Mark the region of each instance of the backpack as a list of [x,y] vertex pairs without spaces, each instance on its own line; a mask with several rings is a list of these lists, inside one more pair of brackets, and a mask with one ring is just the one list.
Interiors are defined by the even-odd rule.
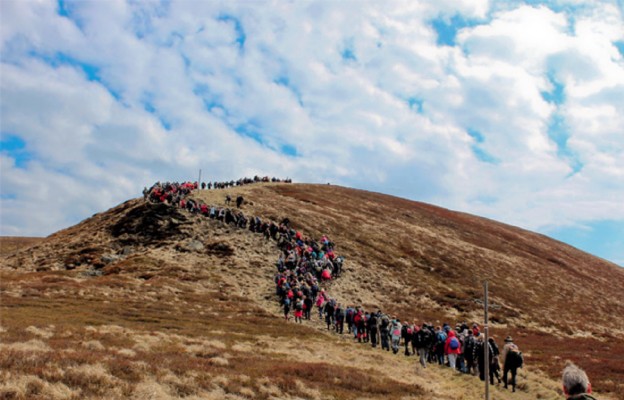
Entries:
[[415,340],[418,346],[424,346],[428,344],[430,340],[430,335],[427,329],[423,328],[415,334]]
[[450,339],[449,346],[451,350],[456,350],[458,349],[460,345],[459,340],[455,337],[453,337]]
[[436,337],[438,342],[439,343],[443,343],[445,342],[447,338],[445,333],[443,331],[439,331],[441,332],[438,332]]
[[401,333],[401,336],[406,340],[411,338],[412,334],[412,330],[411,326],[407,325],[403,325]]
[[[519,348],[514,343],[514,346],[510,348],[509,352],[515,354],[518,360],[519,368],[522,368],[524,364],[523,356],[521,351],[519,351]],[[509,357],[509,356],[510,355],[506,356]]]
[[468,353],[472,352],[472,350],[474,347],[475,341],[473,336],[468,336],[465,340],[465,352]]

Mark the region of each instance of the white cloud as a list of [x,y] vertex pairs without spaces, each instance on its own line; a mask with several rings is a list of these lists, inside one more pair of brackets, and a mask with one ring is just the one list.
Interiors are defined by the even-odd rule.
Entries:
[[[361,3],[356,9],[350,3],[232,2],[68,2],[68,16],[59,16],[57,1],[3,2],[1,15],[2,91],[2,132],[22,138],[33,159],[25,165],[14,166],[10,152],[3,152],[2,193],[3,233],[44,235],[137,194],[143,186],[160,179],[193,179],[200,167],[208,179],[228,179],[256,173],[292,177],[299,181],[331,182],[389,192],[483,215],[532,229],[604,218],[624,219],[621,203],[624,188],[613,181],[624,175],[624,118],[617,111],[624,108],[624,61],[613,43],[624,38],[621,9],[610,3],[577,4],[557,2],[554,6],[468,1]],[[429,22],[439,18],[451,24],[453,15],[471,23],[457,27],[456,46],[437,46],[437,34]],[[50,214],[38,213],[24,226],[27,203],[42,203],[61,186],[65,194],[49,203]],[[542,93],[556,90],[554,82],[563,89],[559,102],[547,102]],[[555,115],[564,122],[559,138],[548,132]],[[283,146],[298,153],[295,158],[283,153]]]

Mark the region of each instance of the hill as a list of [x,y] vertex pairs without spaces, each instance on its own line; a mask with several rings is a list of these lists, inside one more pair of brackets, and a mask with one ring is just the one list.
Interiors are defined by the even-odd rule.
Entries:
[[[418,369],[415,358],[385,354],[324,331],[316,322],[295,326],[280,319],[273,281],[278,248],[260,235],[161,204],[134,199],[2,257],[0,272],[2,319],[0,327],[2,383],[0,393],[9,398],[153,397],[228,398],[480,398],[481,382],[473,377],[455,375],[445,368]],[[597,391],[607,398],[624,392],[624,324],[617,316],[624,315],[624,301],[618,296],[624,286],[624,269],[546,237],[497,222],[391,196],[328,185],[284,184],[255,184],[230,189],[193,192],[192,196],[211,204],[222,204],[226,193],[245,196],[244,213],[276,221],[289,217],[292,226],[315,238],[327,233],[347,260],[343,276],[326,287],[339,301],[382,310],[409,319],[434,323],[482,320],[482,280],[489,280],[491,332],[499,340],[511,334],[524,351],[527,364],[514,399],[556,398],[559,392],[557,379],[565,359],[572,359],[587,370]],[[494,398],[511,396],[497,388]]]

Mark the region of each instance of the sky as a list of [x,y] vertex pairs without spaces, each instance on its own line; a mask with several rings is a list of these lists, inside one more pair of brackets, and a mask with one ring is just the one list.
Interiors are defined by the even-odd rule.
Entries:
[[624,1],[514,1],[510,0],[354,1],[140,1],[0,0],[0,235],[45,236],[140,195],[143,188],[157,181],[196,180],[200,169],[204,180],[227,180],[262,175],[290,178],[297,182],[330,183],[395,195],[481,216],[548,235],[624,267]]

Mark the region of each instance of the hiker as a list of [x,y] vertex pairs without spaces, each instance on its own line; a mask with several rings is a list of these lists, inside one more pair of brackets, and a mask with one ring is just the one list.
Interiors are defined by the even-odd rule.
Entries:
[[595,398],[591,396],[592,390],[591,384],[586,373],[581,368],[570,362],[568,362],[562,373],[562,383],[564,395],[565,395],[567,400],[595,400]]
[[287,321],[289,320],[290,304],[290,300],[287,296],[283,301],[283,307],[285,320]]
[[404,351],[405,356],[409,356],[410,355],[409,346],[412,340],[412,336],[413,330],[412,326],[409,325],[409,322],[406,322],[402,327],[401,332],[401,336],[404,342],[405,352]]
[[345,321],[347,324],[348,329],[348,333],[352,333],[353,325],[353,319],[355,312],[355,308],[354,310],[353,306],[348,306],[345,312]]
[[488,359],[492,361],[493,355],[493,350],[489,342],[485,342],[483,335],[479,335],[475,346],[473,350],[473,355],[477,360],[479,371],[479,377],[481,381],[485,381],[485,348],[487,348],[488,354]]
[[358,335],[358,325],[362,316],[360,312],[360,310],[358,306],[357,305],[354,309],[353,320],[352,331],[354,339],[357,339]]
[[443,329],[442,330],[439,326],[435,328],[435,341],[434,350],[436,359],[440,365],[444,365],[444,359],[445,361],[444,352],[444,348],[447,338],[447,336]]
[[225,205],[230,205],[231,201],[231,197],[228,193],[225,198]]
[[373,348],[377,348],[378,338],[378,331],[379,317],[381,313],[378,309],[377,313],[371,313],[369,317],[368,323],[368,327],[371,344]]
[[321,274],[321,278],[323,282],[328,281],[332,279],[330,270],[328,268],[324,268],[326,269],[323,269]]
[[430,332],[426,323],[423,323],[421,329],[413,335],[413,344],[419,356],[420,362],[423,368],[426,368],[426,363],[428,355],[428,352],[432,338],[431,332]]
[[298,297],[295,303],[295,313],[294,311],[295,322],[299,322],[300,323],[302,322],[303,312],[303,299]]
[[304,306],[303,304],[304,310],[304,317],[307,321],[311,319],[311,312],[313,305],[313,298],[310,296],[305,296],[304,299]]
[[390,351],[389,341],[390,331],[390,326],[391,328],[389,317],[385,314],[381,316],[380,329],[380,334],[381,344],[382,350]]
[[496,377],[499,384],[501,383],[500,371],[501,369],[499,361],[499,353],[500,355],[499,349],[495,341],[494,337],[490,337],[488,340],[493,352],[493,356],[490,360],[489,373],[490,384],[494,386],[494,377]]
[[323,308],[325,301],[325,295],[324,290],[321,290],[321,291],[318,296],[316,301],[316,305],[318,309],[319,315],[319,319],[322,320],[323,316]]
[[363,319],[364,323],[364,329],[365,333],[364,338],[364,343],[368,343],[370,339],[370,326],[369,324],[370,316],[369,312],[365,312],[364,315]]
[[[503,365],[503,378],[504,388],[508,388],[508,383],[512,384],[512,392],[515,392],[517,369],[523,367],[523,357],[517,345],[513,341],[512,336],[507,336],[501,355],[501,361]],[[511,380],[508,382],[507,375],[509,371],[511,374]]]
[[458,355],[461,353],[461,344],[459,340],[456,336],[455,330],[449,330],[447,339],[446,339],[444,347],[444,352],[448,359],[449,365],[452,369],[456,369],[456,363]]
[[240,196],[237,196],[236,200],[236,204],[237,208],[240,208],[244,201],[244,199],[242,195],[238,195]]
[[354,321],[356,329],[355,331],[358,342],[362,342],[362,339],[366,339],[366,322],[365,315],[363,311],[363,310],[358,307],[357,310],[356,314],[354,318]]
[[475,338],[473,334],[472,330],[468,330],[467,335],[464,341],[464,353],[463,351],[465,362],[465,367],[464,372],[470,375],[471,370],[476,373],[475,360],[473,356],[473,352],[475,344]]
[[394,354],[398,354],[401,336],[401,334],[402,326],[399,319],[393,318],[391,330],[392,345],[392,349]]
[[460,372],[464,372],[465,370],[464,342],[467,335],[467,329],[465,330],[462,329],[462,325],[458,323],[455,328],[456,336],[459,340],[460,344],[461,352],[458,354],[456,362],[456,369]]
[[474,322],[476,323],[473,323],[472,328],[473,335],[475,338],[479,336],[480,335],[480,331],[478,323]]
[[342,334],[343,334],[345,313],[340,303],[338,303],[334,313],[335,325],[337,333]]
[[335,301],[334,299],[329,299],[329,300],[325,302],[324,311],[325,317],[325,321],[327,325],[327,330],[330,330],[330,327],[332,327],[334,323]]

